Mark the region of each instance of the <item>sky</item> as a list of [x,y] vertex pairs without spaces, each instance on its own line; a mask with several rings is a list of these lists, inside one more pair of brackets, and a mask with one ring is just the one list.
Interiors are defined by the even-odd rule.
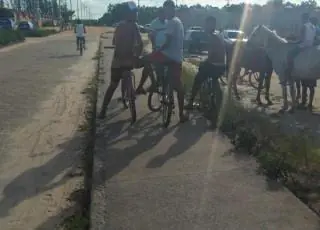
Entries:
[[[117,3],[125,1],[126,0],[111,0],[107,1],[103,0],[83,0],[81,1],[85,4],[91,9],[92,17],[96,19],[100,18],[106,11],[107,9],[108,4]],[[220,7],[224,6],[227,2],[227,0],[177,0],[178,4],[191,5],[199,4],[204,5],[210,5],[218,7]],[[163,0],[140,0],[140,5],[155,6],[160,6],[165,1]],[[245,2],[248,2],[254,4],[264,4],[269,0],[248,0]],[[230,0],[230,4],[237,4],[245,1],[243,0]],[[77,8],[76,7],[77,0],[71,0],[72,2],[72,6],[73,10]],[[295,3],[299,3],[302,1],[300,0],[289,0],[289,2]],[[317,1],[320,6],[320,0],[317,0]],[[138,3],[138,0],[133,0],[137,3]],[[68,7],[69,5],[69,0],[67,0],[68,2]],[[82,0],[78,0],[79,2]]]

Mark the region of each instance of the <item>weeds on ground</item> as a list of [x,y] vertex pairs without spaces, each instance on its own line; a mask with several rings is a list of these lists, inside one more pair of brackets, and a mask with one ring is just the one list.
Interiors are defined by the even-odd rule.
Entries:
[[17,30],[1,29],[0,30],[0,46],[3,46],[8,45],[12,43],[19,42],[21,42],[25,40],[24,34],[20,32],[22,31]]
[[33,30],[21,31],[21,33],[26,37],[44,37],[58,33],[57,30],[53,29],[35,29],[37,30]]
[[[303,129],[291,133],[285,132],[281,123],[277,120],[275,120],[256,110],[247,108],[238,102],[230,98],[226,104],[224,109],[224,113],[221,119],[220,130],[229,137],[235,148],[239,151],[245,152],[255,157],[259,163],[258,172],[267,175],[270,179],[282,182],[303,201],[320,214],[320,150],[317,141],[310,131]],[[184,63],[183,68],[183,80],[187,90],[189,91],[195,75],[195,65],[191,63]],[[311,202],[309,197],[312,193],[313,201]]]
[[[291,134],[284,132],[280,124],[268,117],[259,114],[260,112],[244,108],[244,107],[236,102],[231,100],[231,101],[226,111],[225,118],[222,123],[221,129],[230,139],[236,149],[249,154],[255,157],[259,163],[258,172],[265,174],[271,179],[282,182],[296,194],[300,198],[312,207],[316,212],[320,213],[320,205],[314,206],[310,204],[308,199],[306,200],[307,193],[317,193],[319,199],[315,202],[320,204],[320,165],[319,148],[314,137],[309,134],[308,130],[303,129]],[[314,183],[316,177],[318,181]],[[304,193],[298,192],[302,190]]]
[[101,45],[100,41],[94,60],[97,60],[96,72],[86,88],[83,92],[86,96],[86,102],[85,119],[84,123],[79,126],[79,130],[87,133],[86,141],[87,141],[82,161],[84,175],[84,187],[81,193],[81,200],[79,201],[81,208],[77,212],[65,219],[61,227],[66,230],[84,230],[89,229],[89,222],[91,195],[92,176],[93,164],[94,145],[95,135],[95,127],[96,105],[97,101],[98,79],[100,71]]

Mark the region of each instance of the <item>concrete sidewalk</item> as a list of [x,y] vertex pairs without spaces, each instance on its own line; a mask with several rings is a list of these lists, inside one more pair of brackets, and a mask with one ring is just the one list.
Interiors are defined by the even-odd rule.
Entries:
[[[97,121],[97,134],[92,202],[91,229],[96,230],[116,230],[120,229],[155,230],[179,229],[184,230],[194,229],[227,230],[265,230],[269,229],[284,230],[320,230],[320,222],[318,216],[302,203],[291,193],[280,185],[269,181],[263,176],[256,174],[257,163],[249,156],[231,152],[232,146],[226,138],[210,130],[205,119],[198,114],[193,114],[190,122],[182,125],[177,125],[178,117],[174,118],[171,125],[167,130],[160,127],[161,120],[158,113],[149,113],[147,106],[147,98],[143,96],[139,97],[137,101],[138,122],[133,126],[129,126],[130,112],[122,110],[122,105],[118,103],[116,99],[121,94],[117,92],[111,104],[105,121]],[[109,72],[112,51],[105,49],[104,54],[105,82],[100,85],[98,106],[99,110],[103,95],[110,78]],[[111,39],[105,41],[103,45],[111,45]]]

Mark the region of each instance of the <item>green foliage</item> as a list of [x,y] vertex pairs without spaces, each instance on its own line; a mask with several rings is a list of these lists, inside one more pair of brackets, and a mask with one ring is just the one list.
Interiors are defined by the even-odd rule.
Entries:
[[54,27],[55,26],[52,20],[48,21],[46,21],[42,22],[42,27]]
[[54,29],[37,29],[35,30],[21,31],[25,37],[44,37],[54,34],[55,34],[58,32]]
[[[198,12],[198,16],[197,21],[192,21],[196,25],[203,22],[205,16],[214,14],[218,19],[218,24],[221,23],[220,20],[224,20],[225,15],[228,15],[228,18],[225,23],[229,23],[231,25],[239,23],[243,14],[245,7],[244,2],[239,4],[227,4],[221,8],[214,7],[208,5],[204,6],[197,4],[192,6],[180,5],[177,8],[177,15],[186,13],[186,15],[192,14]],[[270,11],[270,15],[273,14],[270,10],[270,7],[276,10],[284,9],[284,8],[288,10],[292,9],[293,14],[298,17],[297,12],[312,11],[317,9],[317,2],[314,0],[309,0],[303,1],[299,4],[294,4],[290,2],[285,2],[285,4],[283,0],[272,0],[263,5],[252,4],[251,7],[252,11],[259,15],[261,14],[261,11]],[[122,19],[123,14],[121,8],[121,4],[109,4],[106,12],[99,20],[99,24],[105,24],[110,26],[118,22]],[[147,24],[151,22],[157,15],[158,7],[141,6],[139,9],[139,13],[138,20],[141,25]],[[270,22],[264,22],[268,24]]]
[[11,9],[4,8],[0,8],[0,17],[7,18],[14,18],[14,11]]
[[3,46],[7,45],[11,43],[19,42],[20,41],[24,41],[25,39],[22,33],[19,31],[12,30],[0,29],[0,45]]

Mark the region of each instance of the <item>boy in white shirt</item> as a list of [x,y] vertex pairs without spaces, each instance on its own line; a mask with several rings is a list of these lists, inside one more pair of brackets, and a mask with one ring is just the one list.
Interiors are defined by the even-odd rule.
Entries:
[[84,23],[83,25],[80,19],[78,19],[76,24],[75,27],[74,32],[76,35],[77,50],[79,50],[80,39],[84,40],[83,41],[83,47],[85,50],[85,37],[86,29],[84,25]]

